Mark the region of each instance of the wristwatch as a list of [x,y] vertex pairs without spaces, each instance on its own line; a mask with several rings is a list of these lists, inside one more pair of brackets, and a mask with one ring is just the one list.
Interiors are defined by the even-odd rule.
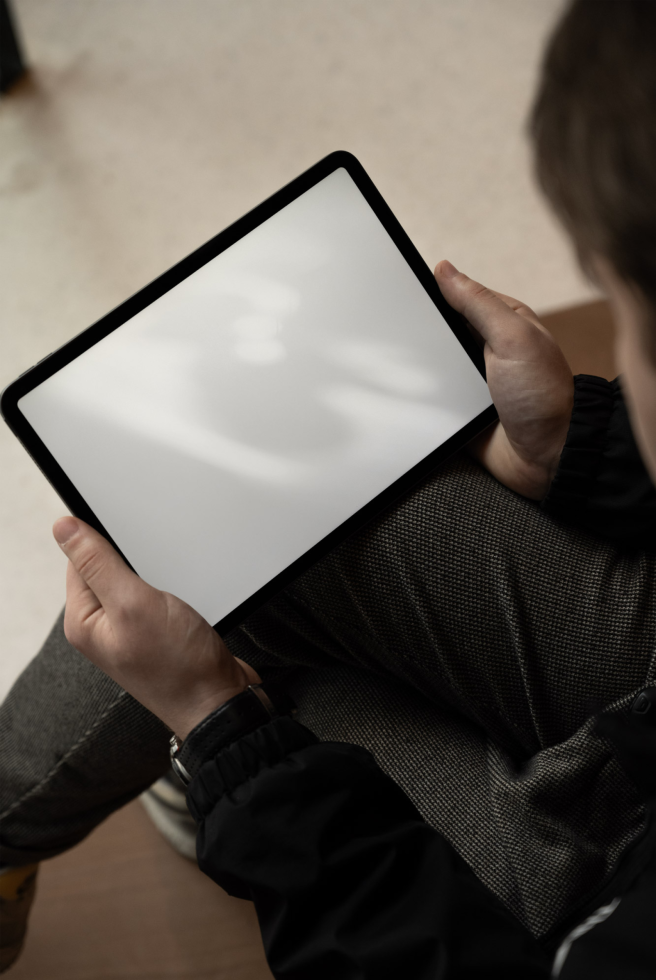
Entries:
[[223,704],[195,727],[182,743],[175,734],[170,741],[170,748],[172,768],[185,785],[189,784],[205,761],[242,736],[251,732],[271,720],[284,715],[295,715],[296,707],[290,696],[283,692],[277,691],[273,685],[267,684],[266,691],[262,684],[253,684]]

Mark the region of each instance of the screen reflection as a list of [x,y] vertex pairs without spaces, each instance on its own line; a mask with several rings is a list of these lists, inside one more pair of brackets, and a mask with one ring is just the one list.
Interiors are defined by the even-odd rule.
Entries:
[[492,403],[486,385],[345,170],[336,171],[24,397],[19,407],[140,575],[153,584],[185,599],[214,624]]

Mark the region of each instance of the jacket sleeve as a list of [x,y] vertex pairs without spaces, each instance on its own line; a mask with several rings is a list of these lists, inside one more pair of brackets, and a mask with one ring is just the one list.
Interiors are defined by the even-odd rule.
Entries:
[[582,930],[572,946],[561,974],[562,980],[617,980],[646,980],[656,974],[656,801],[656,686],[642,691],[627,711],[603,714],[597,718],[596,733],[613,744],[619,761],[635,784],[640,795],[647,805],[648,818],[643,836],[628,850],[597,901],[597,908],[614,906],[612,914],[589,931]]
[[290,718],[279,718],[244,736],[204,764],[190,787],[187,803],[198,825],[197,853],[200,868],[230,894],[254,901],[269,965],[278,980],[399,980],[433,980],[437,977],[492,977],[497,959],[506,978],[547,978],[548,965],[536,943],[478,880],[440,835],[427,825],[399,787],[382,772],[371,755],[359,746],[317,741],[311,732]]
[[571,423],[556,475],[542,506],[547,513],[581,529],[599,535],[628,550],[656,550],[656,492],[640,456],[631,428],[625,403],[618,380],[611,382],[593,376],[579,375],[575,379],[575,396]]

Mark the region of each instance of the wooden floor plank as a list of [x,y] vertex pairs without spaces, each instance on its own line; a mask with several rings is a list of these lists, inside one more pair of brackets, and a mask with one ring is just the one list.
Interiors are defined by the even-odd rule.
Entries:
[[228,896],[191,863],[174,852],[154,828],[139,802],[134,802],[112,816],[75,849],[42,864],[26,947],[20,960],[8,975],[14,980],[226,980],[272,980],[265,960],[255,912],[251,904]]
[[615,378],[617,374],[613,345],[613,323],[611,313],[606,301],[601,300],[556,312],[540,318],[558,342],[566,357],[574,374],[592,374],[611,380]]

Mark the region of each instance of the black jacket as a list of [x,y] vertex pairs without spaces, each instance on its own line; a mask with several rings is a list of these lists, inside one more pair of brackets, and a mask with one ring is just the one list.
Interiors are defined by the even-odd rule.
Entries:
[[[190,786],[188,804],[198,824],[198,856],[200,868],[232,895],[254,900],[269,965],[280,980],[357,980],[520,977],[524,980],[551,977],[553,956],[565,933],[604,905],[613,913],[574,942],[559,974],[564,980],[656,977],[656,805],[644,836],[624,859],[615,877],[582,915],[544,949],[513,917],[438,833],[427,825],[407,797],[360,746],[321,742],[307,729],[289,718],[280,718],[243,737],[206,762]],[[618,384],[579,375],[571,426],[558,473],[542,506],[549,514],[610,539],[621,548],[650,549],[656,545],[656,494],[637,452]],[[648,710],[602,721],[602,734],[615,743],[620,758],[647,801],[656,799],[656,690]]]

